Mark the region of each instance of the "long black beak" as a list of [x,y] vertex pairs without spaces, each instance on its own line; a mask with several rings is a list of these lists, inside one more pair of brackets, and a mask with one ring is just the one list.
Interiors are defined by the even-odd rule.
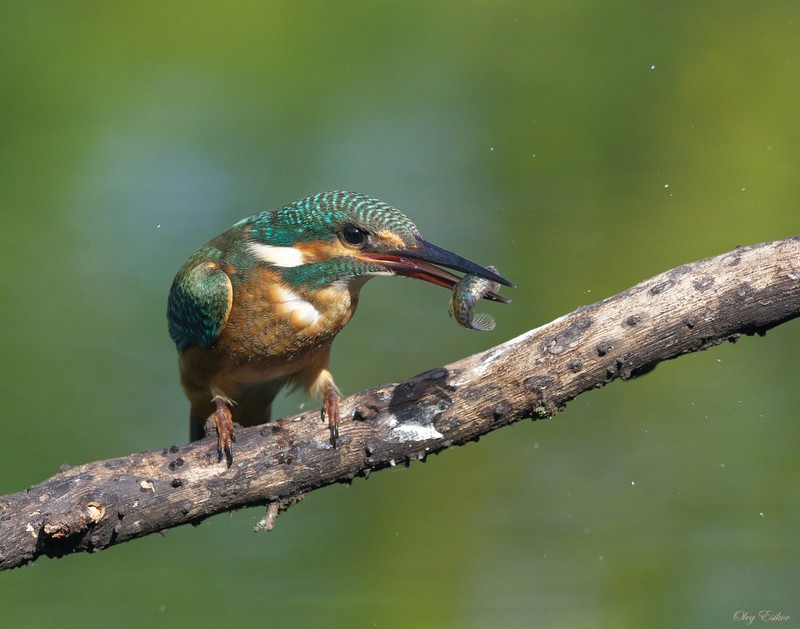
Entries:
[[[418,237],[416,246],[380,253],[362,252],[360,256],[380,263],[397,274],[424,280],[451,290],[461,278],[435,265],[439,265],[468,274],[472,274],[503,285],[514,287],[513,283],[494,272],[458,255]],[[487,292],[484,298],[504,303],[511,301],[492,292]]]

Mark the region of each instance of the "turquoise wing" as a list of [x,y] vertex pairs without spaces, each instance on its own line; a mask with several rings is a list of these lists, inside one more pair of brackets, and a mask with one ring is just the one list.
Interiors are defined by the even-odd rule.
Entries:
[[202,347],[210,347],[216,341],[226,324],[232,303],[233,292],[230,278],[219,266],[218,262],[206,261],[181,269],[174,281],[169,294],[167,315],[169,334],[179,350],[191,345]]

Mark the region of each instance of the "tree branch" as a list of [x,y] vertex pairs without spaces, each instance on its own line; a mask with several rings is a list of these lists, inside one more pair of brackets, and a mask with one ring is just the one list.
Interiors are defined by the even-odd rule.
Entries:
[[650,371],[657,363],[748,335],[758,334],[800,315],[800,237],[739,248],[725,254],[681,266],[643,282],[615,296],[578,310],[489,350],[411,378],[365,391],[343,401],[340,440],[335,450],[328,443],[328,431],[315,410],[259,427],[238,429],[234,465],[218,464],[214,439],[69,468],[28,490],[0,498],[0,570],[33,562],[39,555],[57,556],[80,551],[94,551],[183,524],[195,523],[220,512],[256,505],[268,505],[267,513],[257,528],[271,528],[279,511],[313,490],[337,482],[345,482],[383,468],[420,459],[528,417],[551,417],[580,393],[601,387],[618,378],[627,379]]

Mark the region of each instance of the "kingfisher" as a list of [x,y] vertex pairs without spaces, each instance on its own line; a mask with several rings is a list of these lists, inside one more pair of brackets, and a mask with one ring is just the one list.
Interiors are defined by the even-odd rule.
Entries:
[[[406,276],[451,289],[462,279],[441,266],[509,286],[514,285],[496,273],[423,239],[414,223],[395,208],[379,200],[357,193],[337,191],[320,193],[241,220],[197,250],[178,271],[168,296],[168,331],[178,350],[181,385],[190,403],[190,438],[197,440],[216,427],[218,457],[232,463],[235,438],[233,419],[242,427],[269,422],[272,402],[283,387],[296,387],[322,401],[321,417],[327,420],[331,446],[336,447],[340,420],[339,405],[340,395],[328,366],[333,339],[353,317],[364,282],[375,276]],[[484,297],[497,302],[509,302],[490,290]]]

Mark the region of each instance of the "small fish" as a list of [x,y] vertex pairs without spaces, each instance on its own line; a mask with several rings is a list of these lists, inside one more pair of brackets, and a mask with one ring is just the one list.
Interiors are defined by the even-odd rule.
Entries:
[[[500,289],[500,284],[473,274],[467,274],[454,286],[449,305],[450,315],[455,317],[458,323],[466,328],[482,331],[489,331],[495,328],[495,320],[490,314],[482,313],[473,316],[473,309],[476,303],[482,299],[489,292],[495,293]],[[499,272],[492,266],[485,267],[495,273]]]

